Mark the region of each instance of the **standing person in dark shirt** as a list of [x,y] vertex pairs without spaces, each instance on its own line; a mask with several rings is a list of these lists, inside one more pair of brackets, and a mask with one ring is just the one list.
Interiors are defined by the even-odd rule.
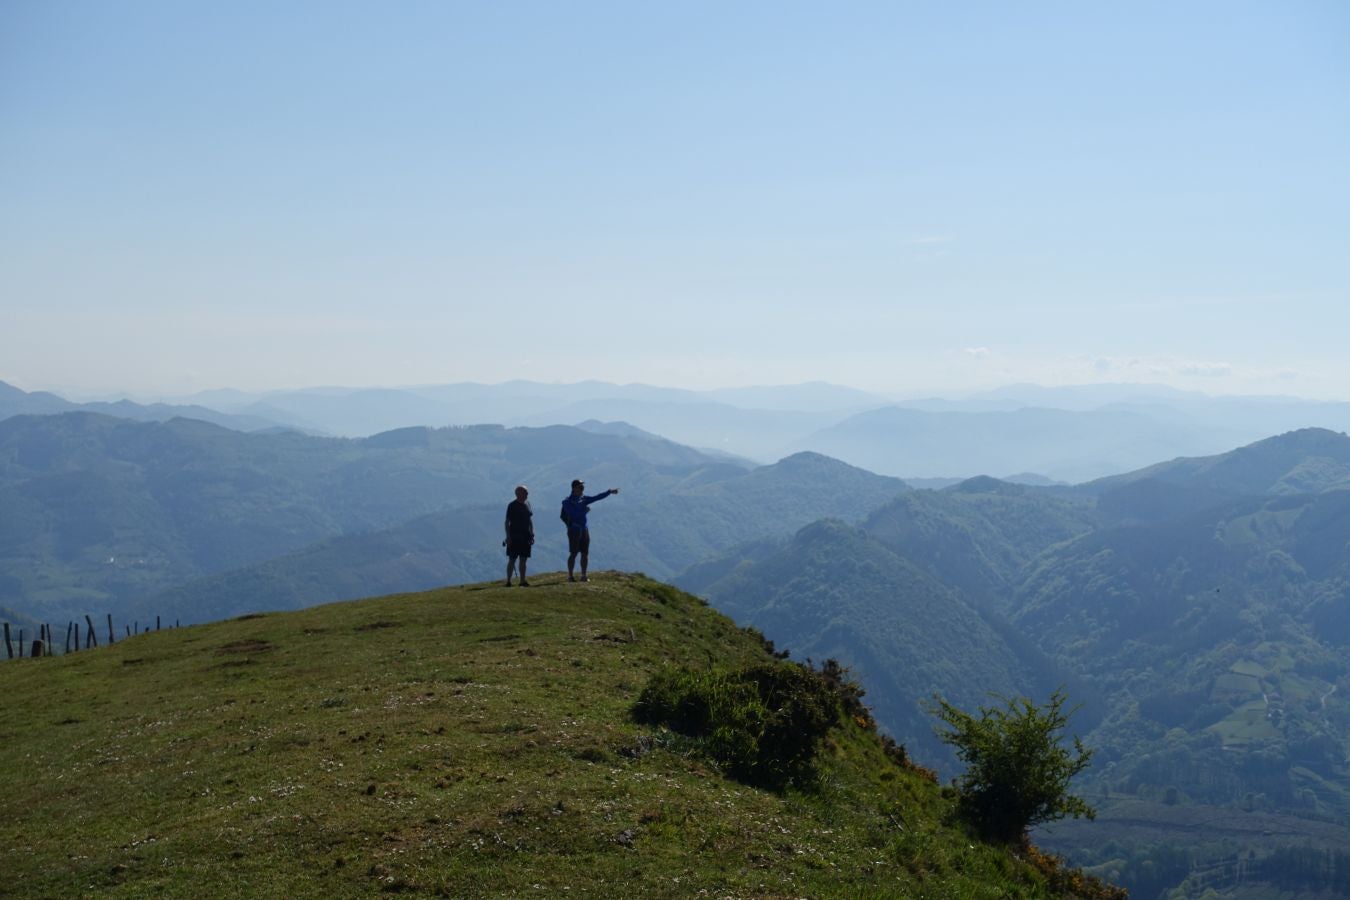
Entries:
[[562,503],[561,517],[567,525],[569,548],[568,567],[569,581],[576,581],[573,575],[575,559],[580,555],[581,561],[581,581],[588,581],[587,573],[589,545],[589,533],[587,525],[587,518],[589,505],[619,492],[617,488],[612,488],[605,492],[591,496],[584,496],[584,482],[578,479],[572,482],[572,492]]
[[505,520],[505,539],[503,543],[506,548],[508,559],[505,586],[511,586],[513,573],[517,559],[519,557],[520,586],[524,587],[529,586],[526,576],[527,563],[534,540],[531,508],[527,500],[528,491],[524,485],[518,485],[515,489],[515,499],[507,506]]

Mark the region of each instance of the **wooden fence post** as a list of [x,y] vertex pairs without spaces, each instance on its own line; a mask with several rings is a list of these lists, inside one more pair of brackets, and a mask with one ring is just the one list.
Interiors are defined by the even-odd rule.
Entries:
[[44,655],[45,647],[44,642],[41,638],[33,640],[30,655],[31,658],[40,658]]
[[23,629],[19,629],[18,636],[19,659],[24,657],[25,633]]
[[158,614],[156,617],[156,626],[155,630],[157,631],[160,630],[160,617]]
[[113,627],[112,618],[110,612],[107,615],[108,632],[109,636],[109,644],[111,645],[115,643],[115,633]]
[[[68,627],[65,648],[65,653],[69,654],[71,651],[71,639],[72,629],[74,625],[74,621],[68,621]],[[76,637],[76,646],[78,646],[78,637]]]
[[3,626],[5,640],[8,657],[10,659],[14,658],[13,646],[11,641],[10,624],[6,621]]
[[85,617],[87,626],[86,637],[86,650],[90,647],[97,647],[98,643],[91,617],[87,613]]

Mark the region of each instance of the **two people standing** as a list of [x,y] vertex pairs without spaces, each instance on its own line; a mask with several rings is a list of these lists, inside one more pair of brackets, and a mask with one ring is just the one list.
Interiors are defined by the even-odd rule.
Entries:
[[[584,496],[585,483],[577,479],[572,482],[570,495],[563,500],[560,516],[567,527],[569,552],[567,567],[569,581],[577,581],[574,573],[577,556],[581,559],[580,580],[586,583],[590,539],[587,520],[590,505],[620,491],[616,487],[592,496]],[[528,489],[519,484],[515,489],[515,499],[507,507],[504,525],[505,531],[504,545],[508,556],[505,586],[511,586],[516,564],[519,559],[520,587],[530,586],[526,574],[527,564],[534,541],[532,510],[528,502]]]

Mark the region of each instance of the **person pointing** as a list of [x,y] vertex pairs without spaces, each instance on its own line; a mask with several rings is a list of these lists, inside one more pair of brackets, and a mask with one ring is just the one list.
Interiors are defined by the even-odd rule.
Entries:
[[588,510],[591,504],[619,492],[618,488],[612,488],[602,493],[591,496],[584,496],[585,485],[581,479],[574,479],[571,485],[571,494],[563,500],[560,516],[567,527],[568,535],[569,554],[567,564],[569,581],[575,581],[574,566],[576,559],[580,556],[580,580],[584,582],[588,581],[587,573],[590,538],[587,523]]

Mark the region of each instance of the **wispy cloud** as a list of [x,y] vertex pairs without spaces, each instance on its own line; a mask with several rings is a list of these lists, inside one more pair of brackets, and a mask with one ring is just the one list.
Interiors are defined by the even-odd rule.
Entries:
[[1177,364],[1174,371],[1179,376],[1212,378],[1225,377],[1233,375],[1233,366],[1226,362],[1189,361]]
[[988,347],[980,346],[975,347],[967,347],[962,349],[964,353],[978,359],[983,359],[988,357],[991,352]]
[[1220,378],[1236,375],[1235,367],[1230,362],[1192,359],[1097,356],[1080,356],[1075,359],[1093,372],[1100,375],[1142,376],[1168,378],[1174,377],[1209,378]]

